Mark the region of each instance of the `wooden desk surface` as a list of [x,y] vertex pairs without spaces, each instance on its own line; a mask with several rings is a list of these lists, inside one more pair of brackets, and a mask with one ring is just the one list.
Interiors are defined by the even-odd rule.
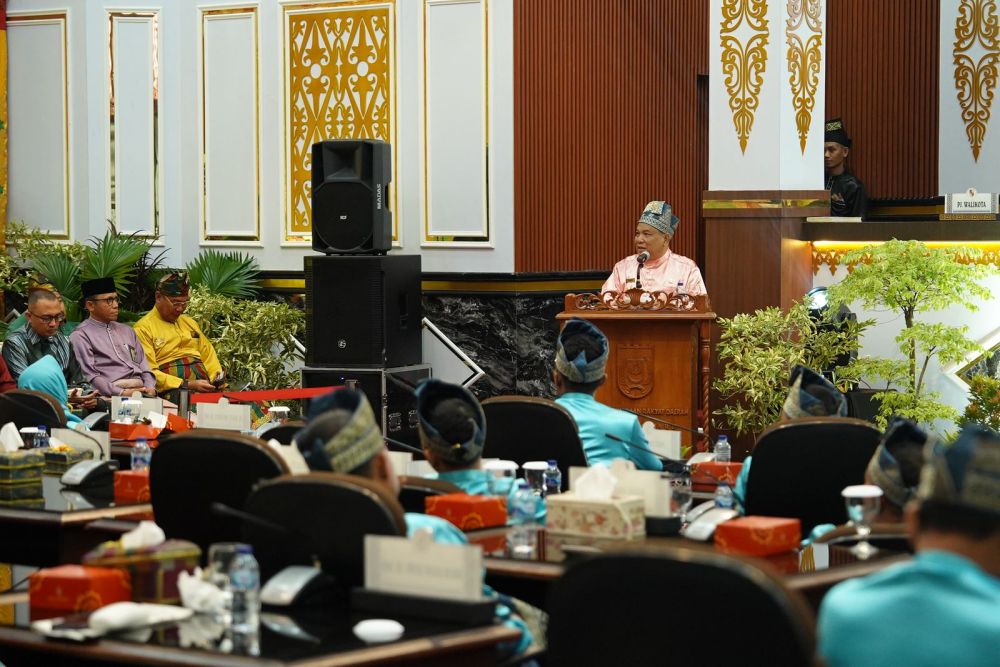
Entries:
[[[86,660],[88,664],[199,665],[218,667],[242,666],[269,667],[285,666],[308,667],[339,667],[382,664],[496,665],[496,645],[516,641],[519,636],[518,630],[502,625],[456,629],[454,625],[443,631],[434,632],[431,626],[418,627],[419,623],[401,619],[405,627],[416,627],[414,637],[387,644],[366,646],[354,639],[347,648],[342,640],[338,642],[342,650],[332,650],[321,645],[310,650],[309,642],[301,642],[302,649],[287,651],[285,656],[267,655],[268,629],[261,627],[262,657],[232,655],[205,650],[110,639],[84,644],[49,640],[25,627],[0,627],[0,660],[11,666],[26,664],[43,664],[39,661],[44,655],[46,664],[56,664],[59,658]],[[0,594],[0,604],[27,604],[27,593]],[[156,641],[156,632],[150,641]]]

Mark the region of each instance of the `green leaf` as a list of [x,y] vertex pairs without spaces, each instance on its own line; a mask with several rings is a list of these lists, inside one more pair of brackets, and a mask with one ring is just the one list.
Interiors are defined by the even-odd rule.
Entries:
[[259,290],[259,266],[253,257],[234,252],[222,253],[210,249],[201,251],[198,257],[187,265],[190,285],[203,287],[212,293],[237,298],[252,298]]

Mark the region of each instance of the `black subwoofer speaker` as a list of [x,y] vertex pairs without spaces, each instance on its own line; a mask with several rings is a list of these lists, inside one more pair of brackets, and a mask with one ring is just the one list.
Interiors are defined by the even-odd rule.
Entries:
[[420,364],[422,359],[421,338],[422,305],[421,300],[421,264],[419,255],[351,255],[347,256],[306,256],[305,261],[306,305],[306,365],[311,366],[365,366],[396,367]]
[[382,254],[390,249],[392,241],[392,215],[388,208],[388,186],[391,179],[390,144],[375,140],[334,140],[314,143],[312,147],[312,248],[326,254]]

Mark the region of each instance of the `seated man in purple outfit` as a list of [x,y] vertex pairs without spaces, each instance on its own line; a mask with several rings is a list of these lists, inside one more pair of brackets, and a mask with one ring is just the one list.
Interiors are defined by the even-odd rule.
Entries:
[[117,321],[119,308],[117,289],[112,277],[92,279],[82,284],[84,303],[89,315],[70,335],[70,341],[85,378],[102,396],[130,395],[137,390],[148,396],[155,396],[155,378],[146,360],[143,348],[132,328]]

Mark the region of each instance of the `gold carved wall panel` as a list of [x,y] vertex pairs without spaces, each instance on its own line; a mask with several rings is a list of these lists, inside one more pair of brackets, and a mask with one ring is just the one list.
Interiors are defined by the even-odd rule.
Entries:
[[[720,39],[722,48],[721,63],[735,129],[741,150],[744,154],[752,130],[755,114],[759,105],[759,96],[766,68],[768,37],[767,0],[723,0]],[[744,40],[737,33],[742,25],[750,32]]]
[[996,89],[1000,62],[1000,26],[996,0],[961,0],[955,22],[955,40],[953,48],[954,79],[962,120],[965,126],[967,138],[974,158],[977,162],[991,116],[991,108]]
[[804,155],[822,69],[822,42],[823,38],[822,15],[822,0],[787,0],[786,8],[787,12],[786,26],[787,60],[790,88],[801,152]]
[[[337,139],[378,139],[390,143],[395,153],[395,0],[378,2],[338,2],[284,7],[285,93],[285,242],[308,242],[311,232],[311,145],[319,141]],[[390,208],[394,209],[395,189],[390,187]],[[392,163],[394,181],[397,160],[394,154]],[[393,215],[394,239],[398,217]]]

